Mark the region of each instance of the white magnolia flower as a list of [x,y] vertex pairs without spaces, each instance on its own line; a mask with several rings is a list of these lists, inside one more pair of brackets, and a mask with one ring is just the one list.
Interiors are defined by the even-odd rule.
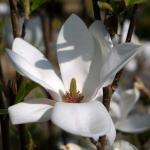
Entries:
[[110,113],[112,117],[114,122],[115,122],[116,129],[117,129],[124,132],[131,133],[137,133],[145,131],[149,129],[150,129],[150,115],[148,114],[142,114],[135,112],[135,113],[133,112],[131,113],[135,105],[138,100],[140,95],[139,91],[135,88],[136,89],[132,89],[124,91],[116,92],[112,97],[112,99],[110,107]]
[[[150,67],[150,41],[140,41],[138,37],[135,33],[133,33],[132,38],[132,40],[131,41],[137,44],[143,45],[142,48],[143,46],[141,53],[138,54],[140,55],[138,55],[140,58],[143,57],[143,62],[142,62],[145,66],[146,67]],[[136,58],[132,59],[126,66],[126,69],[131,72],[135,72],[133,71],[137,70],[138,66],[138,58]],[[130,24],[129,20],[125,20],[125,21],[123,25],[122,37],[121,41],[124,42],[125,42],[129,27],[129,23]],[[119,30],[118,32],[120,32]]]
[[6,3],[2,2],[0,2],[0,16],[5,16],[9,14],[9,7]]
[[62,150],[83,150],[83,148],[82,148],[78,145],[74,143],[69,143],[65,145],[61,145],[60,148]]
[[[41,21],[40,17],[36,16],[35,16],[31,18],[28,22],[26,26],[26,33],[24,39],[29,42],[33,44],[37,47],[40,48],[41,51],[45,50],[44,49],[43,37]],[[9,17],[5,17],[4,20],[3,36],[8,44],[8,45],[12,45],[13,41],[13,37],[11,24],[10,19]],[[22,27],[24,20],[24,18],[19,18],[19,23],[20,27]]]
[[72,14],[62,27],[59,33],[57,43],[57,55],[61,74],[61,78],[56,74],[53,67],[40,51],[23,40],[19,38],[16,38],[13,43],[12,50],[6,50],[8,55],[18,72],[41,85],[49,92],[53,99],[54,100],[44,99],[38,99],[30,100],[16,104],[16,105],[9,107],[9,113],[12,123],[16,124],[34,122],[42,122],[50,119],[59,127],[71,133],[83,136],[90,137],[97,139],[98,137],[106,134],[109,141],[112,144],[115,138],[116,132],[111,118],[102,103],[98,101],[97,93],[108,80],[112,79],[117,72],[137,53],[139,46],[130,43],[113,46],[109,34],[101,21],[96,21],[90,26],[89,31],[80,18]]
[[111,149],[108,150],[138,150],[136,147],[127,141],[121,140],[117,141],[113,144],[113,145]]

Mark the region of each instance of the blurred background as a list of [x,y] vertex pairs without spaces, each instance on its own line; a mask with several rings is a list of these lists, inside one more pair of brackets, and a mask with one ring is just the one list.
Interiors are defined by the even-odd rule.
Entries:
[[[45,54],[47,58],[51,61],[59,73],[59,70],[56,55],[56,45],[57,35],[64,21],[73,13],[74,13],[81,17],[88,27],[94,20],[92,0],[48,0],[43,1],[37,6],[33,6],[33,0],[30,2],[31,6],[30,18],[27,20],[24,39],[36,47]],[[142,113],[150,113],[150,2],[147,0],[146,2],[139,4],[135,21],[135,30],[131,41],[134,43],[143,45],[143,51],[141,52],[133,59],[129,63],[125,68],[119,86],[120,89],[126,89],[133,88],[136,82],[136,84],[141,93],[140,98],[134,109],[139,111]],[[7,118],[6,127],[6,138],[9,142],[9,149],[14,150],[25,149],[21,147],[20,141],[32,149],[39,150],[59,150],[61,146],[69,142],[75,143],[86,149],[92,150],[93,146],[87,139],[69,134],[61,130],[52,124],[51,122],[31,124],[24,126],[12,126]],[[10,11],[9,2],[6,0],[0,0],[0,83],[1,97],[0,101],[3,105],[0,104],[0,108],[6,108],[10,105],[14,104],[14,101],[21,101],[25,98],[26,99],[33,97],[47,97],[47,93],[40,87],[27,79],[23,79],[19,89],[21,94],[22,89],[26,89],[22,97],[19,94],[15,97],[11,96],[8,98],[2,88],[9,90],[9,87],[14,86],[13,82],[16,77],[16,72],[5,54],[5,48],[11,48],[12,43],[14,38],[10,16]],[[115,12],[119,12],[117,27],[115,33],[121,40],[121,42],[125,42],[126,37],[132,13],[132,6],[125,7],[124,0],[114,0],[113,4],[109,6],[103,5],[103,3],[97,3],[101,10],[101,14],[102,20],[105,20],[105,15],[106,11],[110,11],[112,15]],[[141,150],[150,150],[150,133],[149,130],[138,134],[133,134],[117,132],[117,139],[123,139],[128,141],[137,147]],[[17,0],[17,6],[19,14],[19,25],[21,31],[25,22],[22,0]],[[0,132],[0,150],[2,150],[2,137]],[[9,116],[0,116],[2,121]],[[32,144],[31,148],[28,144]],[[25,129],[26,133],[23,132]]]

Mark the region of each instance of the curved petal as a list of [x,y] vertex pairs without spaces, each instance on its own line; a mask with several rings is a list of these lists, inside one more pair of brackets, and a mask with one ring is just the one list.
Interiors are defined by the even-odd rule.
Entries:
[[68,143],[64,145],[60,145],[60,148],[58,149],[63,150],[83,150],[83,148],[78,145],[74,143]]
[[106,29],[104,25],[101,21],[96,20],[95,22],[94,20],[94,24],[93,22],[89,29],[93,37],[97,44],[97,50],[96,48],[97,52],[99,50],[101,53],[101,57],[99,58],[102,63],[104,62],[105,58],[107,58],[108,55],[111,51],[112,46],[113,48],[113,43],[112,43],[110,35]]
[[122,119],[126,117],[127,117],[127,116],[133,108],[138,100],[140,96],[140,93],[138,89],[134,88],[135,89],[126,90],[126,91],[121,93],[120,98],[121,98],[120,102],[120,106],[121,114]]
[[119,106],[119,104],[115,103],[117,102],[111,101],[110,106],[110,114],[114,122],[118,121],[121,117],[121,110]]
[[38,68],[32,65],[25,59],[21,56],[14,52],[10,50],[6,50],[7,53],[11,61],[14,65],[17,71],[23,75],[34,81],[38,83],[48,90],[49,90],[51,95],[52,95],[54,99],[61,99],[61,93],[64,92],[64,88],[60,80],[61,79],[58,79],[54,73],[49,70],[49,73],[47,73],[47,70],[45,73],[40,71],[41,70],[37,69]]
[[54,70],[52,65],[50,63],[40,51],[27,42],[20,38],[16,38],[13,43],[12,50],[29,62],[30,62],[31,66],[32,65],[40,72],[41,76],[41,80],[44,80],[45,82],[49,82],[52,87],[57,91],[61,89],[63,91],[64,91],[64,87],[60,79],[56,74]]
[[20,38],[15,38],[14,42],[13,40],[12,51],[13,51],[17,53],[17,54],[21,56],[29,62],[30,62],[30,64],[34,65],[39,61],[44,59],[45,57],[39,50],[27,42]]
[[[109,79],[113,79],[116,73],[126,65],[137,53],[141,48],[141,46],[130,43],[123,43],[125,44],[121,44],[114,47],[113,48],[111,53],[107,58],[103,66],[102,67],[100,74],[100,80],[102,84],[103,82],[103,84],[109,80]],[[109,82],[113,82],[111,81],[113,80],[109,81]]]
[[123,120],[116,123],[116,128],[121,131],[129,133],[138,133],[143,132],[149,129],[150,129],[150,115],[133,115]]
[[104,63],[106,58],[107,58],[111,51],[111,47],[113,46],[111,40],[110,36],[105,27],[103,23],[102,22],[97,20],[90,26],[89,30],[91,34],[93,37],[94,43],[95,41],[94,47],[95,45],[95,50],[94,55],[88,76],[87,80],[86,81],[83,89],[83,93],[85,93],[85,97],[84,101],[87,101],[96,96],[95,89],[96,91],[97,87],[102,86],[102,83],[100,86],[100,75],[101,67]]
[[49,99],[43,98],[39,99],[27,100],[29,101],[19,103],[9,107],[8,110],[9,114],[12,124],[21,124],[25,123],[40,122],[46,121],[50,119],[52,111],[53,106],[55,102]]
[[113,149],[111,150],[138,150],[135,146],[131,144],[127,141],[121,140],[117,141],[116,141],[113,146]]
[[57,54],[60,68],[63,81],[66,88],[67,89],[69,89],[71,79],[74,78],[76,79],[77,83],[78,90],[81,92],[86,79],[89,72],[90,65],[93,58],[94,48],[93,40],[87,28],[80,18],[73,14],[67,20],[62,27],[59,34],[57,41]]
[[[100,64],[100,60],[101,56],[100,51],[95,51],[94,57],[92,58],[94,58],[90,67],[90,70],[88,76],[84,85],[82,93],[84,94],[84,98],[83,100],[84,102],[88,101],[92,99],[94,99],[94,97],[95,97],[97,93],[93,94],[96,90],[97,88],[100,84],[100,79],[99,74],[101,65]],[[95,45],[96,47],[96,42]]]
[[109,145],[112,145],[114,143],[116,136],[116,130],[113,122],[112,121],[111,119],[111,126],[110,133],[109,131],[106,135],[106,137],[109,143]]
[[69,103],[57,102],[53,110],[52,115],[52,120],[54,124],[55,124],[64,130],[73,134],[74,134],[87,137],[93,137],[94,139],[98,139],[98,137],[104,135],[110,131],[111,125],[111,119],[109,114],[106,109],[101,102],[93,101],[92,102],[84,103]]

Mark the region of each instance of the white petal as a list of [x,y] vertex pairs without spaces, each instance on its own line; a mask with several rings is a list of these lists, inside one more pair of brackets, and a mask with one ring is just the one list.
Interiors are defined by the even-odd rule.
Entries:
[[85,103],[69,103],[57,102],[53,110],[52,115],[52,121],[58,126],[66,131],[71,133],[74,134],[87,137],[91,137],[95,138],[95,136],[98,140],[98,137],[104,135],[110,131],[111,125],[111,120],[110,116],[105,108],[102,103],[95,101],[91,102]]
[[120,107],[122,118],[124,118],[128,115],[135,105],[138,100],[140,96],[140,93],[138,89],[134,88],[134,89],[127,90],[124,92],[122,92],[120,96],[121,96],[120,99],[121,97],[120,103]]
[[15,40],[13,42],[12,50],[17,53],[17,54],[21,56],[29,62],[34,65],[39,61],[44,59],[45,58],[43,54],[36,48],[27,42],[20,38],[15,38]]
[[119,104],[118,104],[112,100],[110,104],[110,114],[114,122],[118,121],[121,117],[121,110]]
[[9,5],[4,2],[0,2],[0,13],[1,17],[3,15],[8,15],[10,11]]
[[[99,74],[101,66],[100,63],[101,54],[100,51],[95,51],[95,52],[92,63],[90,67],[90,71],[89,72],[88,77],[84,85],[83,90],[84,97],[83,101],[86,102],[84,101],[88,101],[92,99],[96,96],[97,92],[96,94],[97,91],[96,90],[99,85],[100,87],[100,79]],[[95,45],[96,47],[96,42]]]
[[111,129],[106,135],[106,137],[109,143],[109,145],[112,145],[114,143],[116,136],[116,130],[113,122],[111,120]]
[[90,66],[93,56],[94,48],[93,39],[90,34],[87,28],[80,18],[73,14],[67,20],[62,27],[59,34],[57,42],[57,54],[61,72],[62,78],[66,89],[69,89],[71,78],[75,78],[77,82],[77,87],[82,93],[82,89],[88,75]]
[[102,22],[97,20],[98,21],[96,21],[91,25],[89,29],[98,46],[96,50],[98,51],[98,49],[101,53],[100,61],[104,62],[105,59],[111,51],[111,49],[113,46],[110,35],[106,29],[103,23]]
[[50,119],[51,118],[51,114],[53,106],[55,102],[51,100],[44,98],[46,99],[42,98],[41,99],[37,99],[29,100],[28,101],[19,103],[9,107],[8,110],[9,114],[12,124],[20,124],[24,123],[41,122],[46,121]]
[[[15,66],[17,71],[23,75],[24,75],[30,79],[38,83],[44,87],[48,90],[50,90],[50,94],[56,99],[61,99],[60,93],[64,92],[64,88],[61,82],[57,77],[52,70],[53,69],[49,70],[50,69],[49,67],[47,72],[47,70],[42,72],[41,69],[39,69],[36,67],[30,64],[30,62],[25,59],[21,56],[17,54],[17,53],[10,50],[6,50],[7,53],[11,61],[14,65]],[[43,62],[45,63],[45,68],[47,63],[47,62]]]
[[74,143],[69,143],[65,145],[61,145],[60,148],[60,150],[83,150],[83,148],[82,148],[78,145]]
[[113,149],[111,150],[138,150],[135,146],[126,141],[122,140],[118,140],[120,141],[116,141],[113,146]]
[[149,129],[150,129],[150,115],[140,115],[136,114],[138,115],[133,115],[119,122],[117,122],[116,127],[118,130],[129,133],[138,133],[143,132]]
[[107,81],[107,80],[112,79],[114,78],[115,74],[127,64],[130,60],[131,59],[138,53],[141,48],[141,46],[132,44],[133,43],[123,43],[125,44],[121,44],[113,48],[111,53],[102,67],[100,74],[100,78],[102,83],[108,82]]
[[89,72],[88,77],[85,84],[83,89],[83,93],[85,93],[85,97],[84,101],[87,101],[91,99],[92,98],[94,98],[98,91],[97,92],[97,87],[101,87],[103,85],[101,84],[100,83],[100,76],[99,76],[101,69],[101,67],[104,63],[106,58],[107,58],[111,51],[112,44],[111,39],[109,34],[105,28],[104,24],[100,21],[95,21],[90,27],[89,29],[94,40],[95,44],[94,43],[95,49],[95,51],[92,63],[90,67],[90,71]]
[[16,52],[17,54],[21,56],[31,64],[40,72],[41,76],[41,80],[45,80],[43,81],[50,83],[51,86],[57,91],[59,91],[61,89],[63,92],[64,88],[61,81],[57,75],[56,74],[52,66],[42,53],[36,48],[32,46],[32,45],[20,38],[16,38],[13,43],[13,45],[12,50]]

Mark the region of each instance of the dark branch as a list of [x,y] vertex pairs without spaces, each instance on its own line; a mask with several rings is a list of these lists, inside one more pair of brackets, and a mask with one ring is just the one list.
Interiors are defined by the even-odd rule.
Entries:
[[25,18],[22,26],[22,30],[21,37],[24,38],[26,33],[26,27],[28,22],[27,18],[26,20]]
[[131,40],[134,29],[135,22],[136,14],[136,13],[138,6],[136,3],[133,8],[132,15],[130,21],[129,29],[127,35],[126,42],[130,42]]
[[52,28],[50,23],[49,18],[45,11],[43,10],[41,13],[41,20],[42,24],[43,34],[44,43],[46,51],[46,54],[45,54],[48,59],[50,60],[51,56],[51,46],[50,46],[51,32]]
[[100,20],[101,20],[100,9],[97,2],[99,1],[97,0],[93,0],[93,10],[95,19]]
[[16,37],[20,37],[20,32],[19,23],[19,19],[17,5],[17,1],[15,0],[9,0],[11,14],[11,18],[12,24],[13,33],[14,39]]
[[[130,23],[127,35],[126,40],[126,42],[131,42],[132,35],[134,30],[135,21],[137,8],[138,8],[137,4],[133,6],[132,15],[130,21]],[[120,79],[123,72],[123,69],[121,69],[116,75],[113,81],[111,86],[112,88],[112,92],[113,92],[117,89],[119,82]]]

